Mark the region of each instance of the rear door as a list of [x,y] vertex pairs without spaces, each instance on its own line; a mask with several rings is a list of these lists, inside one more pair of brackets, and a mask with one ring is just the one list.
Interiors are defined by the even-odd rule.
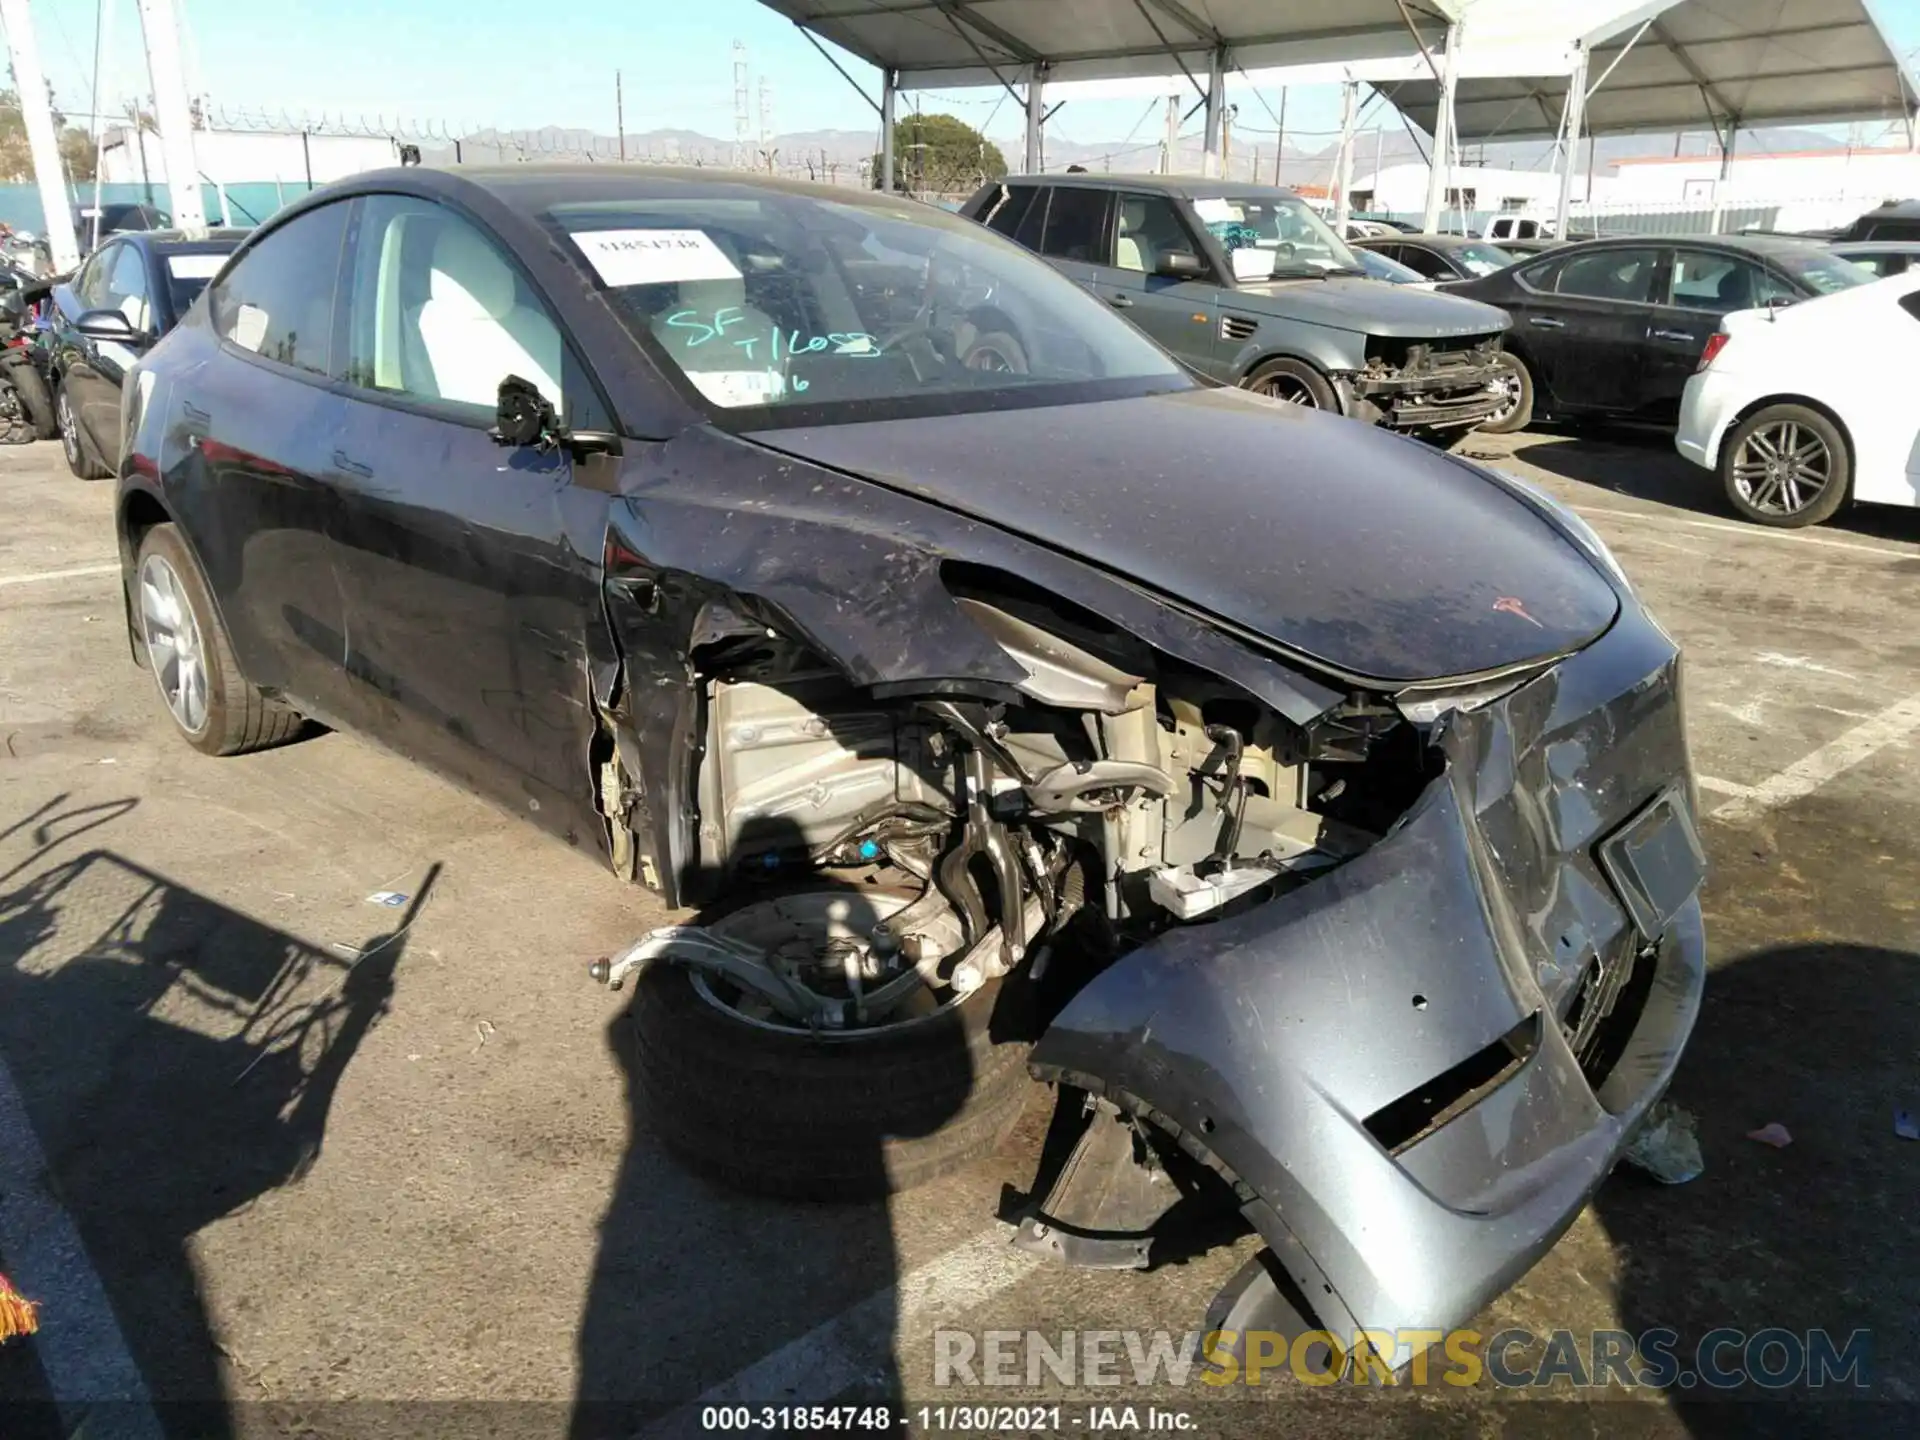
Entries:
[[1677,421],[1682,394],[1709,339],[1726,313],[1766,305],[1773,299],[1793,300],[1796,294],[1759,264],[1726,252],[1681,245],[1670,251],[1656,304],[1650,309],[1646,343],[1639,372],[1640,389],[1636,408],[1644,418],[1661,423]]
[[1182,279],[1157,273],[1160,257],[1170,252],[1183,252],[1205,261],[1207,254],[1172,198],[1159,194],[1123,191],[1117,195],[1116,223],[1110,250],[1095,269],[1092,291],[1171,353],[1202,373],[1218,376],[1219,353],[1218,330],[1221,277],[1212,274],[1203,279]]
[[167,460],[166,492],[210,581],[244,674],[254,683],[286,692],[302,710],[328,720],[344,713],[346,628],[330,538],[335,511],[326,472],[346,403],[331,389],[339,358],[335,343],[336,297],[349,202],[342,200],[302,213],[259,239],[210,296],[206,320],[217,338],[218,353],[153,403],[167,405],[167,430],[181,437],[178,460]]
[[545,301],[496,239],[447,206],[410,196],[372,195],[361,200],[351,240],[344,369],[350,397],[327,449],[352,643],[348,653],[355,723],[395,748],[577,844],[599,844],[588,765],[594,720],[589,697],[587,628],[604,623],[599,580],[613,462],[605,456],[576,465],[564,449],[503,448],[490,437],[499,383],[512,373],[535,383],[574,429],[608,432],[612,421]]
[[1552,291],[1531,297],[1524,329],[1526,349],[1536,360],[1536,383],[1547,391],[1553,407],[1579,411],[1625,413],[1638,408],[1642,389],[1638,373],[1653,313],[1653,299],[1664,272],[1662,250],[1656,246],[1608,247],[1571,254],[1555,264]]
[[1109,263],[1112,247],[1113,211],[1111,191],[1084,186],[1055,186],[1047,208],[1039,247],[1042,254],[1062,273],[1091,290],[1095,288],[1101,270]]

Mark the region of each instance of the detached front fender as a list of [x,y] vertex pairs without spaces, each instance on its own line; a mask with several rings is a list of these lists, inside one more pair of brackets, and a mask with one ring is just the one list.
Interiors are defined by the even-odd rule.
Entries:
[[[1640,1020],[1613,1070],[1627,1082],[1593,1090],[1532,973],[1509,906],[1486,884],[1474,826],[1451,772],[1434,783],[1390,837],[1323,879],[1217,925],[1177,929],[1125,957],[1086,986],[1042,1038],[1031,1059],[1037,1075],[1100,1093],[1163,1127],[1235,1183],[1246,1211],[1326,1328],[1334,1332],[1444,1330],[1462,1324],[1528,1269],[1572,1221],[1669,1078],[1697,1009],[1705,958],[1698,903],[1689,899],[1647,957],[1653,966]],[[1445,1102],[1452,1108],[1422,1110],[1424,1091]],[[1417,1347],[1397,1340],[1396,1367]]]

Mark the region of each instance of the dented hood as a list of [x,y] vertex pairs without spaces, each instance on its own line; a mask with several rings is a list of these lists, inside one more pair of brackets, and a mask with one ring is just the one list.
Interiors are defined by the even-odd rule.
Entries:
[[1224,309],[1279,316],[1377,336],[1407,339],[1414,341],[1502,333],[1511,327],[1506,311],[1470,298],[1412,286],[1385,286],[1367,277],[1331,276],[1319,279],[1295,279],[1239,285],[1221,298]]
[[1482,473],[1422,444],[1371,427],[1228,390],[1193,390],[1144,398],[764,431],[748,437],[766,446],[936,502],[1078,557],[1229,625],[1356,678],[1400,683],[1478,674],[1564,654],[1603,634],[1619,610],[1611,583],[1537,510]]

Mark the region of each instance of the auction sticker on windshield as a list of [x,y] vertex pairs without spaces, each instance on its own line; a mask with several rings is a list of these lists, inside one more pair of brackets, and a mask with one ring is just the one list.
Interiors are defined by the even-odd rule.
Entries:
[[572,238],[603,281],[611,287],[740,278],[740,271],[704,231],[693,229],[627,229],[573,233]]

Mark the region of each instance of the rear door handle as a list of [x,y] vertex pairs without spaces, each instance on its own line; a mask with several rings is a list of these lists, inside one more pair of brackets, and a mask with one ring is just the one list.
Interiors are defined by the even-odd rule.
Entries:
[[365,479],[371,479],[374,473],[371,467],[351,459],[344,451],[337,449],[332,452],[332,463],[340,471]]
[[1135,302],[1128,296],[1124,294],[1113,294],[1108,297],[1110,305],[1116,308],[1131,308]]
[[1693,342],[1697,337],[1691,332],[1686,332],[1657,328],[1650,331],[1652,338],[1680,342]]
[[1559,330],[1565,329],[1565,325],[1563,321],[1551,317],[1533,316],[1530,323],[1536,328]]

